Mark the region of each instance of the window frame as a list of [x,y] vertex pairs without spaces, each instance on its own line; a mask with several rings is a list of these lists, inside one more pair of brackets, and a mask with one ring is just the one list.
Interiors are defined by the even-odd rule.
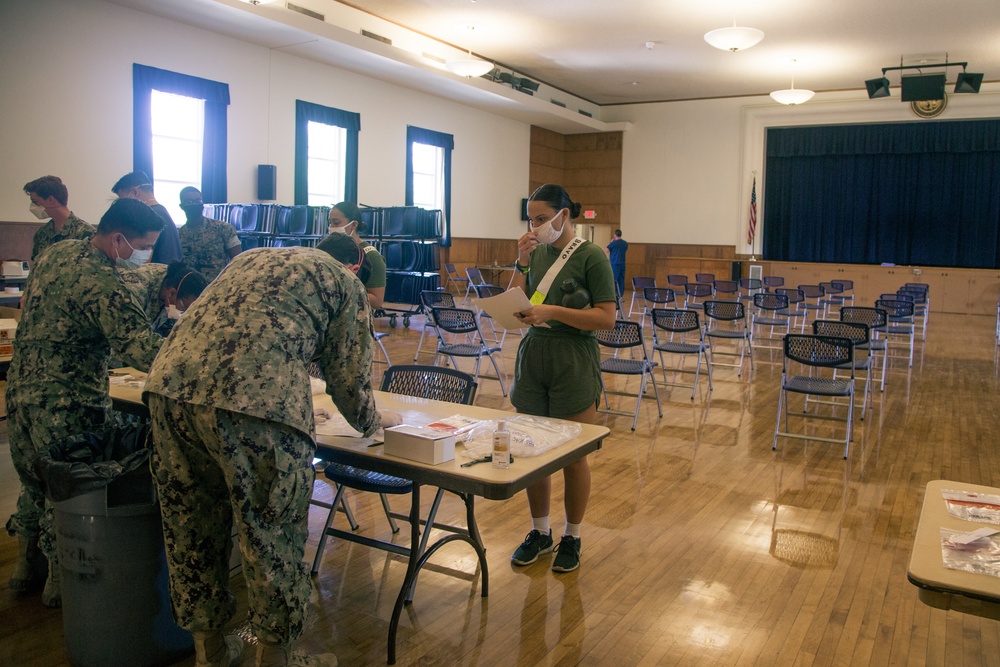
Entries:
[[229,84],[171,71],[133,63],[133,169],[145,172],[150,179],[154,179],[153,162],[151,100],[153,90],[201,99],[205,102],[202,155],[201,191],[205,202],[220,203],[227,201],[227,110],[230,103]]
[[295,153],[294,200],[295,205],[308,205],[308,122],[316,122],[343,128],[346,132],[344,175],[344,201],[356,203],[358,195],[358,141],[360,129],[360,114],[296,99]]
[[450,225],[451,213],[451,190],[452,154],[454,147],[454,135],[409,125],[407,129],[406,150],[405,205],[412,206],[414,198],[412,159],[413,144],[418,143],[435,146],[443,150],[444,207],[443,212],[442,234],[439,242],[442,247],[450,247],[451,243]]

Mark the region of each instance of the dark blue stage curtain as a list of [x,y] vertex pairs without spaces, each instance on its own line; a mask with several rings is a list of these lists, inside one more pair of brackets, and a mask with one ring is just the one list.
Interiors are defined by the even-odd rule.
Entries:
[[450,225],[451,213],[451,170],[452,152],[454,148],[454,135],[407,125],[406,162],[405,189],[405,205],[413,206],[413,190],[412,147],[414,142],[438,147],[444,149],[444,206],[441,236],[438,243],[444,247],[451,247]]
[[768,129],[767,146],[763,252],[767,260],[1000,268],[1000,120],[974,120]]
[[205,100],[201,192],[206,203],[221,203],[227,201],[227,108],[230,103],[229,88],[228,84],[133,63],[133,169],[143,171],[153,180],[152,134],[151,125],[151,90],[156,90]]
[[344,201],[357,203],[358,191],[358,167],[360,114],[320,105],[296,99],[295,171],[294,188],[294,202],[298,205],[308,205],[308,122],[312,121],[343,128],[347,131],[344,193]]

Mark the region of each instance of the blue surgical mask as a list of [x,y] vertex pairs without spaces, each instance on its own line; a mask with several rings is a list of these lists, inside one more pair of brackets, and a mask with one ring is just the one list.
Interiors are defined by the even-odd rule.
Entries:
[[126,244],[132,249],[132,253],[129,258],[116,257],[116,266],[123,269],[132,270],[139,268],[149,261],[153,251],[152,249],[144,250],[138,250],[132,247],[125,237]]

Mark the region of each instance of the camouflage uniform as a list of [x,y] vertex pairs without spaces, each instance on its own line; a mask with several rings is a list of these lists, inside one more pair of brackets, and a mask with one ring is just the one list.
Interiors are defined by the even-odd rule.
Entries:
[[366,293],[355,276],[324,252],[307,248],[266,248],[242,253],[181,318],[150,372],[143,396],[150,407],[154,436],[153,470],[160,496],[174,613],[180,625],[194,632],[210,632],[224,627],[235,611],[235,601],[229,589],[228,552],[235,514],[250,602],[250,620],[259,639],[284,645],[301,635],[311,585],[303,558],[313,480],[314,419],[307,365],[314,359],[330,381],[327,388],[348,423],[368,435],[381,425],[371,385],[373,331]]
[[240,246],[240,241],[233,226],[228,223],[204,217],[199,223],[188,222],[178,230],[185,261],[190,266],[200,272],[210,283],[218,276],[230,261],[228,250]]
[[167,265],[150,262],[135,270],[121,271],[122,278],[135,295],[138,302],[151,321],[152,331],[158,331],[167,321],[166,309],[160,299],[160,293],[168,269]]
[[45,249],[57,242],[68,239],[74,239],[89,240],[97,233],[93,226],[77,217],[72,211],[61,229],[57,231],[54,225],[54,220],[50,220],[41,227],[34,235],[30,259],[33,263]]
[[148,369],[163,340],[151,332],[149,320],[110,259],[87,240],[69,240],[51,247],[37,262],[26,283],[24,308],[6,386],[11,456],[22,485],[16,512],[5,526],[10,534],[30,538],[40,533],[40,545],[50,560],[56,559],[51,511],[30,468],[30,458],[37,452],[71,436],[100,427],[107,420],[111,405],[108,380],[108,359],[112,353],[138,369]]

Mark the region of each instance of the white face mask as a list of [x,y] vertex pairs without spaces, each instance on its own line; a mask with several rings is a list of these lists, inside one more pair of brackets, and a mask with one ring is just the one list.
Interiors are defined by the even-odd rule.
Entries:
[[[126,244],[132,249],[132,253],[129,258],[116,257],[116,265],[120,268],[132,270],[139,268],[149,261],[154,249],[140,250],[133,248],[129,242],[125,239]],[[117,256],[117,248],[116,253]]]
[[551,224],[562,214],[562,209],[549,220],[537,227],[533,227],[532,230],[534,232],[539,243],[550,244],[554,243],[561,237],[565,223],[557,231]]
[[185,311],[179,310],[175,304],[169,304],[166,310],[168,318],[176,320],[181,318]]
[[340,228],[330,223],[329,230],[328,230],[330,234],[338,233],[340,234],[351,235],[352,231],[348,231],[351,226],[354,222],[350,222]]
[[46,212],[44,207],[42,205],[31,203],[29,206],[29,210],[36,218],[41,219],[46,219],[50,217]]

